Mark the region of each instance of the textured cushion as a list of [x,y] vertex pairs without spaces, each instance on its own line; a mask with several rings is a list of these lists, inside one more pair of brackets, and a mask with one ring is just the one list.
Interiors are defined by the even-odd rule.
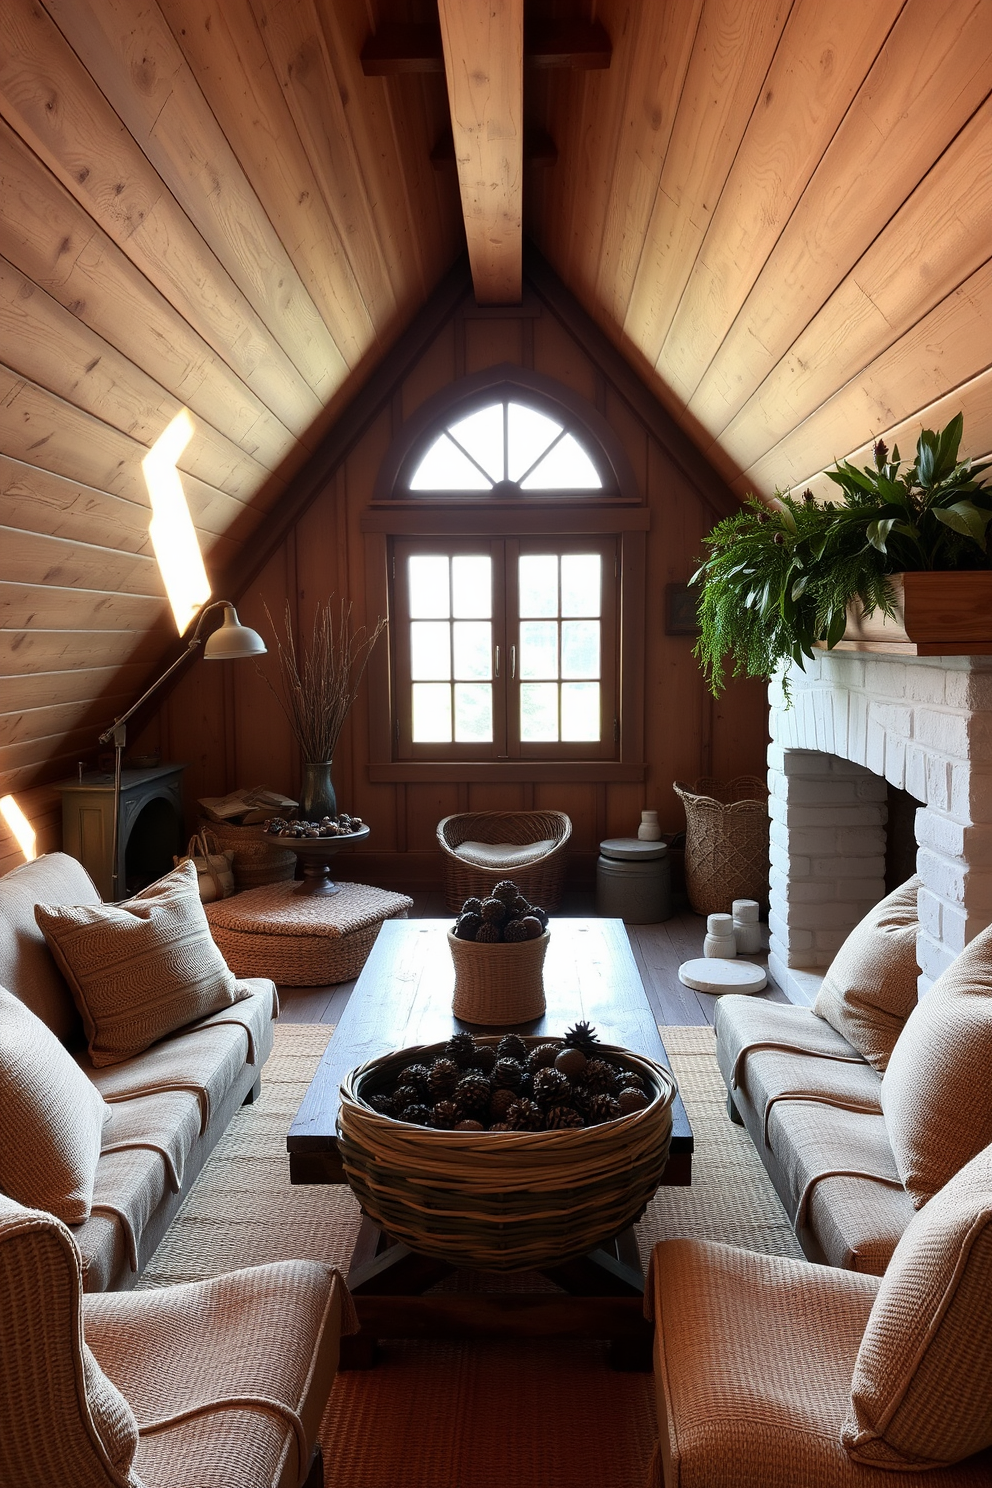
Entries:
[[917,897],[921,879],[915,875],[879,902],[856,926],[839,949],[825,975],[813,1011],[845,1037],[878,1071],[884,1071],[903,1025],[916,1004],[919,969],[916,956],[918,924]]
[[556,845],[552,839],[543,839],[529,844],[499,843],[495,844],[473,841],[464,841],[454,849],[455,855],[473,866],[504,870],[526,866],[546,856]]
[[131,1057],[180,1027],[228,1006],[249,993],[236,982],[211,937],[199,897],[195,867],[188,861],[122,905],[78,906],[36,905],[35,916],[72,990],[83,1019],[94,1065],[113,1064]]
[[992,1142],[992,926],[974,939],[927,991],[909,1017],[893,1051],[881,1086],[881,1103],[896,1165],[918,1208],[976,1154]]
[[883,1279],[866,1327],[853,1374],[850,1409],[842,1431],[842,1441],[854,1461],[894,1468],[930,1468],[955,1463],[992,1445],[992,1149],[985,1150],[964,1167],[913,1220],[899,1244]]
[[48,1211],[67,1223],[80,1223],[89,1217],[105,1119],[111,1110],[50,1029],[14,996],[0,987],[0,1189],[22,1205]]
[[64,853],[52,853],[22,865],[0,878],[0,985],[5,986],[43,1020],[64,1042],[82,1043],[82,1025],[70,991],[35,920],[34,907],[37,903],[101,904],[100,894],[80,862]]

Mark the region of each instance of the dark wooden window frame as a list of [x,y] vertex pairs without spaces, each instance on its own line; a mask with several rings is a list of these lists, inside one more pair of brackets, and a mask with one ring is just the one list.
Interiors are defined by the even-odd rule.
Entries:
[[[614,431],[594,407],[550,378],[515,366],[503,365],[460,380],[426,402],[402,428],[383,461],[370,504],[362,518],[366,557],[366,591],[370,613],[393,617],[393,547],[396,539],[433,539],[458,545],[458,539],[614,538],[617,557],[616,689],[619,740],[609,745],[613,758],[583,758],[581,745],[567,758],[553,745],[554,758],[399,758],[396,657],[393,644],[377,647],[369,665],[370,781],[395,783],[488,782],[638,782],[644,780],[644,647],[646,538],[651,516],[638,490],[630,463]],[[448,424],[508,392],[553,415],[575,433],[594,460],[604,482],[603,489],[587,493],[522,492],[506,483],[488,493],[411,492],[408,477],[432,439]]]

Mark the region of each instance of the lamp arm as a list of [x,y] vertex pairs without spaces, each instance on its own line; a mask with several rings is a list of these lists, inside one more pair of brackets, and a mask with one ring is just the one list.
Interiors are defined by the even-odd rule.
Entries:
[[125,724],[133,715],[186,660],[189,654],[202,644],[202,631],[204,620],[209,612],[220,607],[226,608],[231,606],[231,601],[219,600],[206,605],[199,613],[195,630],[185,650],[175,660],[148,688],[130,708],[114,720],[114,724],[99,736],[99,743],[105,745],[115,740],[115,733],[118,727]]

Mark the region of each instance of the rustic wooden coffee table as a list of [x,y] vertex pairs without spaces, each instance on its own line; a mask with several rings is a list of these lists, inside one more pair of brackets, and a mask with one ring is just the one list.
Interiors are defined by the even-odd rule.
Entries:
[[[633,1228],[586,1256],[541,1271],[561,1291],[478,1290],[425,1293],[454,1270],[438,1259],[422,1256],[389,1239],[367,1218],[362,1225],[347,1278],[363,1329],[357,1338],[344,1341],[343,1361],[352,1368],[371,1365],[379,1337],[564,1336],[610,1339],[616,1367],[650,1368],[650,1328],[642,1313],[644,1278]],[[292,1183],[345,1183],[335,1132],[341,1080],[354,1066],[398,1048],[442,1042],[463,1025],[451,1013],[453,970],[446,937],[451,921],[447,920],[386,920],[287,1137]],[[579,1018],[593,1023],[603,1043],[622,1045],[666,1065],[668,1061],[621,919],[554,919],[544,970],[547,1008],[542,1019],[516,1027],[517,1033],[559,1036]],[[690,1184],[693,1136],[680,1096],[674,1104],[671,1151],[662,1186]],[[474,1032],[509,1032],[472,1026]]]

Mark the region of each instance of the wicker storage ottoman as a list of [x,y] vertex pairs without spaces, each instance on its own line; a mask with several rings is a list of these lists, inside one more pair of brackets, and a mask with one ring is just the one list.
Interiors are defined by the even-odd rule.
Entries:
[[384,919],[406,918],[413,901],[405,895],[362,884],[342,883],[334,896],[299,895],[293,881],[262,886],[204,906],[214,940],[237,977],[266,977],[285,986],[317,986],[347,981],[359,975]]

